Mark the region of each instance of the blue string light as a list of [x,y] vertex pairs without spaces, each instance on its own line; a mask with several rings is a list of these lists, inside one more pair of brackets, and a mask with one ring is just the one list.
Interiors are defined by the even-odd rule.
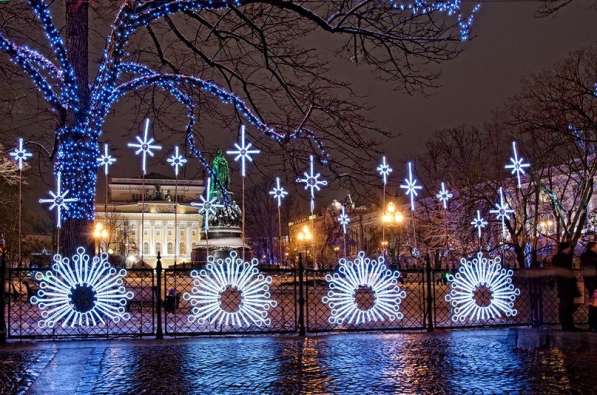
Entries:
[[[128,42],[137,30],[169,15],[207,10],[220,10],[252,3],[242,0],[172,0],[145,2],[123,2],[114,21],[87,101],[83,102],[74,67],[69,60],[67,49],[51,14],[49,0],[27,0],[44,31],[50,51],[48,57],[37,51],[22,45],[16,45],[0,32],[0,53],[6,54],[13,63],[19,67],[41,93],[43,98],[61,119],[75,119],[56,131],[57,154],[53,173],[62,175],[63,186],[78,200],[64,213],[64,220],[92,220],[94,216],[99,149],[99,140],[106,118],[117,101],[122,97],[139,89],[158,88],[171,95],[186,108],[188,119],[185,134],[185,142],[190,154],[198,160],[211,176],[213,173],[208,161],[196,144],[193,128],[196,123],[192,96],[184,92],[188,89],[198,89],[216,97],[223,103],[232,105],[240,116],[260,132],[281,145],[297,139],[305,139],[318,148],[322,164],[327,164],[329,157],[322,142],[311,130],[304,128],[285,131],[272,128],[250,111],[248,106],[238,97],[213,83],[191,76],[176,74],[164,74],[153,70],[147,66],[126,60]],[[389,5],[400,12],[409,12],[416,16],[438,13],[454,18],[462,40],[469,39],[471,26],[480,4],[475,4],[468,13],[464,11],[460,0],[413,0],[407,1],[387,0]],[[228,194],[223,190],[224,202],[229,202]],[[124,81],[125,76],[130,76],[130,80]]]

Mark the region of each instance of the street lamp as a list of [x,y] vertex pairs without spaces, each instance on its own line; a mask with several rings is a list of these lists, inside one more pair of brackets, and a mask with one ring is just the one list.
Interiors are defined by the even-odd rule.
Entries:
[[102,240],[107,240],[109,236],[109,232],[107,228],[104,228],[104,227],[103,223],[99,222],[97,222],[94,227],[93,233],[93,237],[96,241],[97,245],[96,252],[99,252],[101,243],[102,243]]
[[309,243],[312,242],[313,238],[313,234],[311,230],[308,225],[303,225],[303,226],[297,235],[297,238],[300,244],[303,244],[305,249],[305,259],[307,258]]
[[[397,226],[401,225],[404,221],[404,216],[401,211],[400,212],[394,202],[389,202],[384,209],[381,219],[383,225],[388,226]],[[381,243],[382,248],[384,252],[384,256],[389,245],[389,241],[384,239]]]

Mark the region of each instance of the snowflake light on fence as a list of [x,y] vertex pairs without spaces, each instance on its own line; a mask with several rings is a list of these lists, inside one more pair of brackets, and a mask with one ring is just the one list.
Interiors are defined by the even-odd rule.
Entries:
[[193,285],[192,291],[183,295],[183,300],[188,300],[193,307],[188,318],[190,322],[196,322],[203,324],[231,326],[237,328],[255,326],[259,327],[271,325],[271,320],[268,316],[269,310],[277,305],[276,301],[271,299],[269,288],[272,281],[271,277],[262,275],[257,267],[258,262],[255,258],[249,263],[238,257],[236,251],[231,251],[228,257],[224,259],[217,259],[213,256],[208,256],[208,263],[205,269],[192,271]]
[[478,252],[475,259],[469,260],[462,258],[460,266],[456,275],[447,274],[450,290],[445,299],[452,307],[452,322],[463,322],[467,320],[480,321],[517,316],[517,311],[514,307],[515,300],[521,291],[512,284],[513,270],[502,268],[499,256],[492,259],[483,256],[483,252]]
[[329,322],[333,324],[340,324],[345,323],[358,325],[373,321],[393,321],[402,319],[403,315],[400,311],[400,303],[406,296],[405,291],[400,289],[398,285],[399,271],[389,270],[384,263],[384,259],[381,255],[378,259],[369,259],[362,250],[353,261],[341,258],[339,262],[340,266],[337,273],[332,275],[328,274],[325,278],[329,285],[329,291],[322,301],[330,307],[331,311]]
[[133,292],[126,290],[123,284],[123,278],[128,274],[125,269],[118,270],[109,264],[107,254],[103,254],[90,258],[83,247],[79,247],[72,260],[58,254],[54,256],[50,272],[37,272],[35,277],[39,282],[39,290],[36,295],[31,298],[31,303],[38,306],[41,311],[42,320],[38,322],[40,328],[52,328],[60,322],[62,327],[71,326],[93,327],[99,325],[105,325],[108,320],[115,322],[130,319],[130,315],[126,310],[126,304],[134,297]]

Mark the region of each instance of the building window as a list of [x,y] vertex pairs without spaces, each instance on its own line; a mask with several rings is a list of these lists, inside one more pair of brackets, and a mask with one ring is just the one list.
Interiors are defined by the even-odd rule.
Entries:
[[163,252],[161,249],[161,244],[162,243],[158,242],[155,245],[155,249],[157,255],[158,251],[161,255]]
[[149,244],[148,242],[144,242],[143,245],[143,253],[144,255],[148,255],[149,253]]
[[174,253],[173,248],[173,244],[172,242],[168,242],[167,247],[167,252],[169,255],[173,255]]
[[181,242],[179,245],[179,251],[181,255],[186,255],[186,247],[184,242]]

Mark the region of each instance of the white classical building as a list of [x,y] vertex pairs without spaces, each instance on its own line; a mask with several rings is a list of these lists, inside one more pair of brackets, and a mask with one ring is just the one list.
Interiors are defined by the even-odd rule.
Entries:
[[202,217],[190,203],[197,200],[204,190],[203,181],[174,179],[156,174],[150,174],[143,179],[137,178],[111,178],[108,184],[107,202],[98,202],[96,206],[96,226],[106,228],[109,232],[99,233],[97,244],[115,255],[119,255],[126,259],[127,267],[142,261],[155,268],[158,251],[161,254],[163,268],[191,261],[191,249],[198,244],[201,238]]

